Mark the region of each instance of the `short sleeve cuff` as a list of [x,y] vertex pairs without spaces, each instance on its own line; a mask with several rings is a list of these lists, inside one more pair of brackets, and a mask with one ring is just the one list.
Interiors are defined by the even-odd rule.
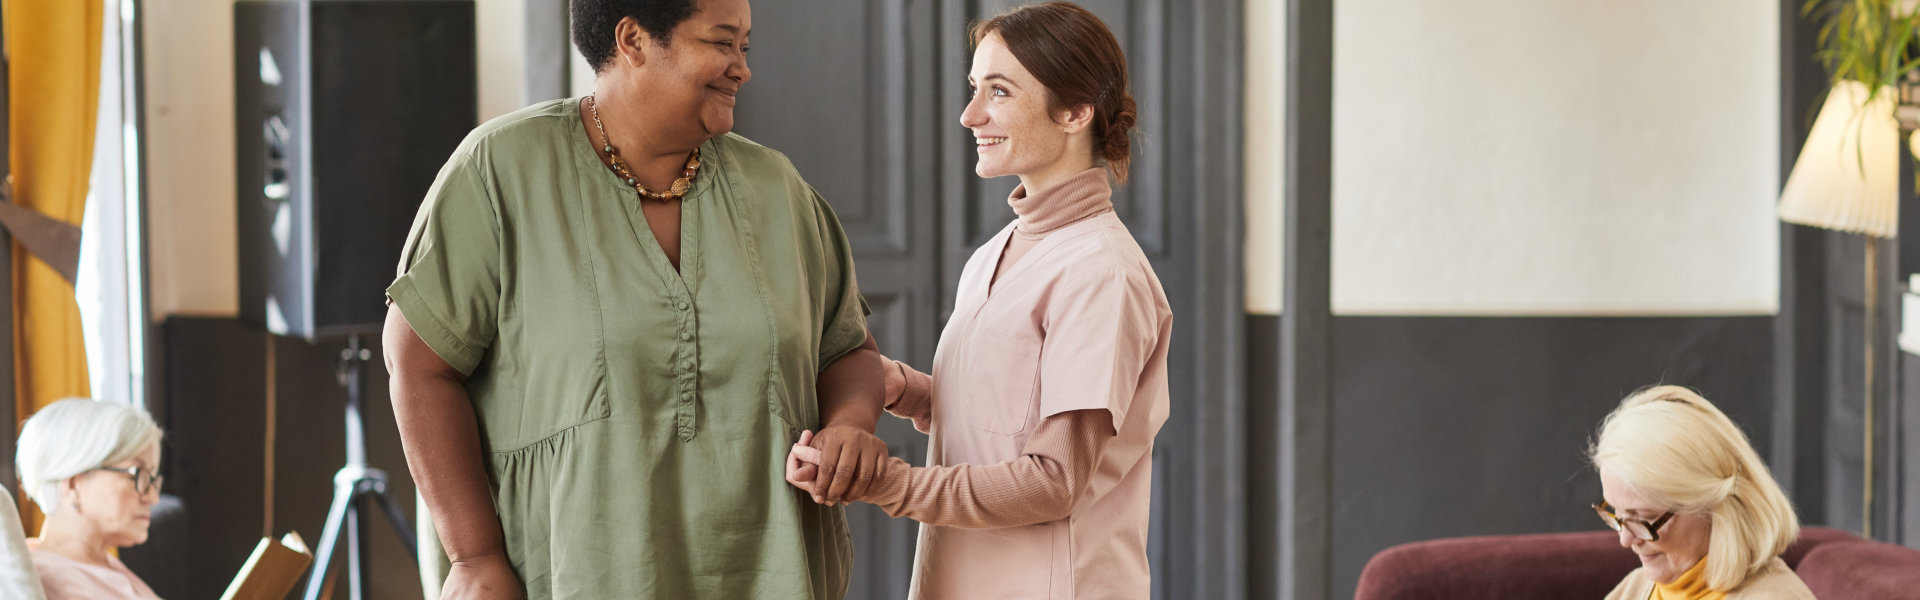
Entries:
[[871,310],[863,294],[854,294],[855,298],[858,302],[859,310],[858,315],[848,315],[843,312],[841,317],[832,324],[821,340],[820,349],[821,361],[818,366],[818,370],[823,372],[842,357],[865,344],[867,333],[866,317],[871,314]]
[[834,326],[823,339],[820,347],[822,360],[817,368],[822,372],[849,353],[864,345],[867,334],[864,319],[853,319],[851,323],[843,322]]
[[1111,419],[1111,424],[1116,433],[1121,429],[1126,419],[1129,398],[1122,398],[1091,396],[1081,396],[1077,397],[1059,397],[1043,398],[1041,402],[1040,418],[1044,419],[1070,412],[1082,410],[1097,410],[1106,412]]
[[415,287],[410,274],[401,274],[387,289],[387,294],[393,305],[398,307],[412,329],[439,357],[464,375],[471,375],[483,356],[483,350],[461,339],[431,307]]

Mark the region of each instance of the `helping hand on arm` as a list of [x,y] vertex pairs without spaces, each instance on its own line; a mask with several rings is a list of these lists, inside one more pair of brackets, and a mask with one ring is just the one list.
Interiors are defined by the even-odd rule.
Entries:
[[877,350],[877,344],[869,332],[861,346],[838,358],[821,373],[816,385],[822,417],[822,427],[818,435],[810,436],[810,446],[821,451],[821,461],[812,482],[816,503],[841,504],[866,494],[887,455],[886,443],[873,434],[885,402],[883,360]]

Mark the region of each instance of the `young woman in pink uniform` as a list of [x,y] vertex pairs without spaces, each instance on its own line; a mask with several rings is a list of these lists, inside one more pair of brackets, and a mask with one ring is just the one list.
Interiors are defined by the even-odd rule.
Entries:
[[[892,457],[860,500],[922,523],[911,593],[914,598],[1148,598],[1150,576],[1146,554],[1153,438],[1168,416],[1167,352],[1171,336],[1171,313],[1164,291],[1142,250],[1112,209],[1110,181],[1125,182],[1136,115],[1121,46],[1097,16],[1069,2],[1050,2],[1011,11],[974,26],[970,100],[959,121],[975,134],[979,177],[1019,176],[1021,183],[1007,200],[1019,217],[972,255],[961,276],[953,313],[941,337],[930,375],[893,361],[887,380],[888,411],[930,434],[928,466],[918,468]],[[810,485],[817,454],[803,440],[789,460],[790,482],[824,500]]]

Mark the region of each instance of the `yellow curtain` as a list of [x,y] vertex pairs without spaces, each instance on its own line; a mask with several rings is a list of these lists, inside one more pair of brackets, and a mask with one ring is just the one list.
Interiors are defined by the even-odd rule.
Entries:
[[[9,62],[9,156],[16,203],[73,225],[81,222],[88,189],[97,114],[103,10],[102,0],[0,0]],[[47,264],[29,254],[16,240],[12,246],[14,384],[17,422],[21,422],[42,407],[64,397],[89,395],[89,381],[80,319],[72,287]],[[25,531],[37,533],[42,517],[29,502],[22,502]]]

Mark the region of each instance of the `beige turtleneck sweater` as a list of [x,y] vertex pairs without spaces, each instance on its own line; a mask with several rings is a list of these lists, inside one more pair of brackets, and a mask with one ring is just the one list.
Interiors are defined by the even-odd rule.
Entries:
[[[995,528],[1027,525],[1065,518],[1084,490],[1107,444],[1116,435],[1110,415],[1100,410],[1075,410],[1042,419],[1028,439],[1018,459],[993,465],[953,465],[937,467],[913,467],[900,458],[890,458],[866,497],[857,499],[873,504],[895,517],[906,517],[932,525],[963,528]],[[1053,231],[1113,210],[1106,170],[1096,167],[1079,173],[1051,187],[1029,194],[1023,185],[1013,191],[1008,201],[1019,218],[996,267],[996,279]],[[931,376],[894,361],[906,378],[906,387],[900,397],[890,399],[886,409],[894,415],[912,420],[917,430],[930,431],[933,401]]]
[[1051,232],[1094,216],[1113,211],[1111,189],[1105,168],[1095,167],[1080,172],[1048,188],[1030,195],[1023,183],[1010,194],[1008,202],[1019,218],[996,267],[994,281],[1015,264]]

